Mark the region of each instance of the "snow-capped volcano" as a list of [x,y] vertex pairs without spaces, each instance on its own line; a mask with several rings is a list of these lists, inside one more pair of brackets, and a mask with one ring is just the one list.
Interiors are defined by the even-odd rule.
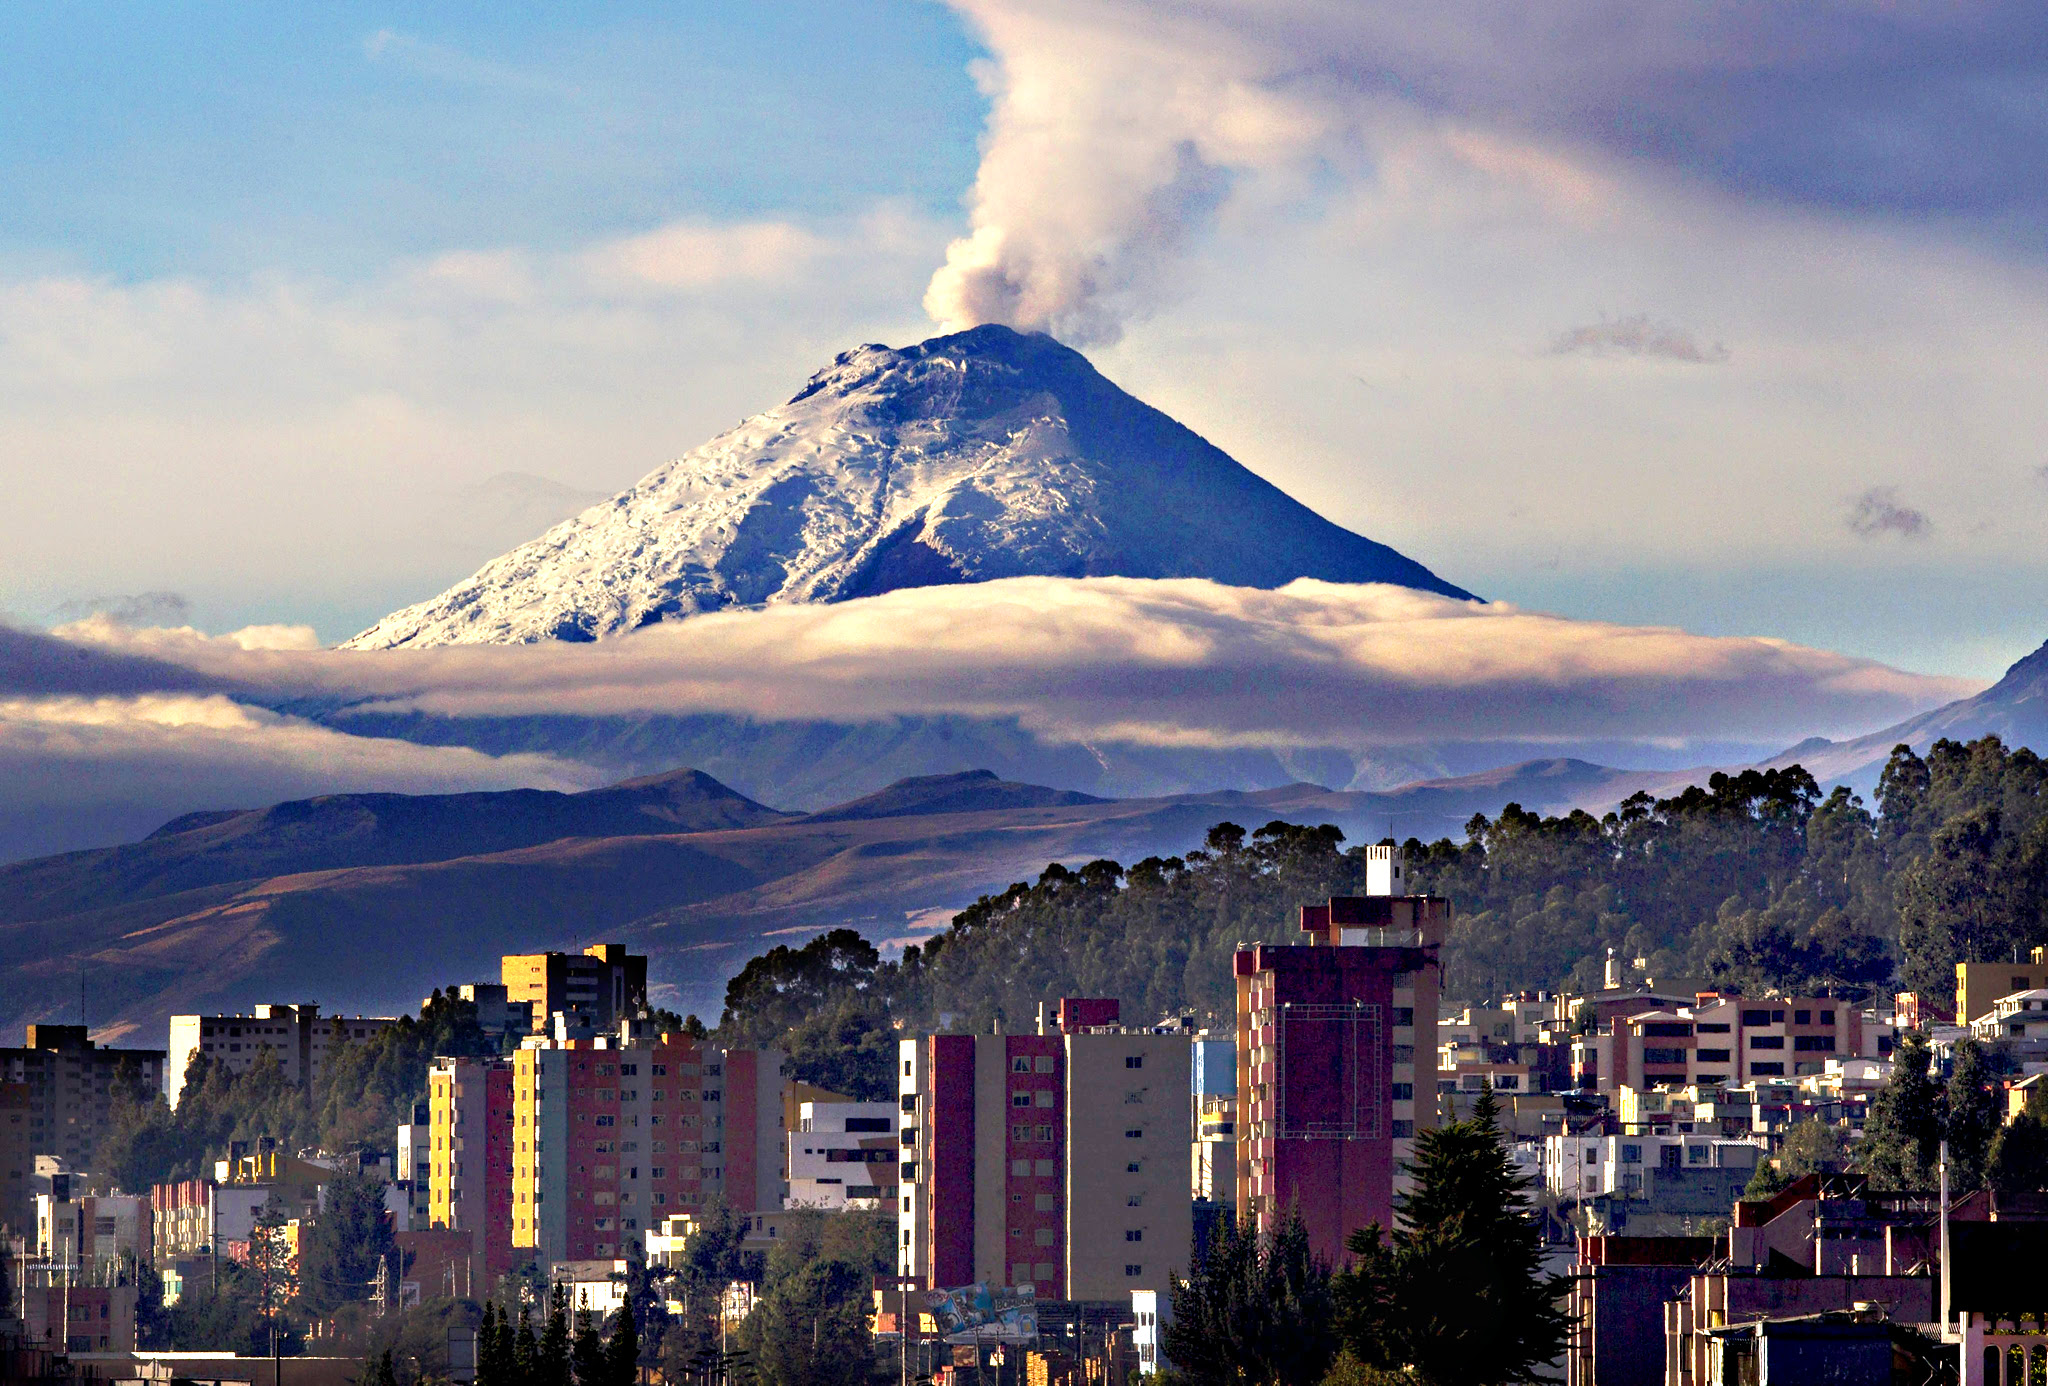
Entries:
[[393,614],[346,643],[351,649],[596,639],[696,613],[765,603],[838,601],[900,588],[1021,576],[1205,577],[1229,585],[1269,588],[1306,576],[1341,582],[1387,582],[1459,597],[1470,596],[1397,552],[1324,520],[1183,426],[1116,387],[1077,353],[1046,336],[986,325],[898,350],[870,344],[841,355],[801,392],[489,564],[444,594]]

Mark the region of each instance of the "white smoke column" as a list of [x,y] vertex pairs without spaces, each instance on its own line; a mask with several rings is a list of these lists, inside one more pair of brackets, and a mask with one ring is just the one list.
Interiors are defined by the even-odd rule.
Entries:
[[1050,332],[1080,346],[1115,340],[1125,319],[1158,299],[1174,259],[1221,203],[1234,173],[1300,154],[1328,132],[1328,117],[1310,88],[1277,79],[1286,62],[1227,30],[1174,19],[1147,5],[946,0],[975,26],[996,58],[975,71],[993,107],[971,203],[973,234],[954,242],[926,294],[924,308],[949,331],[989,322]]

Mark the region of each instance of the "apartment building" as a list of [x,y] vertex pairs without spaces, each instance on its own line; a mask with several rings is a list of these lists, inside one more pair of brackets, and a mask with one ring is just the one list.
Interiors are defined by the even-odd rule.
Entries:
[[553,1265],[562,1261],[615,1260],[670,1213],[698,1210],[717,1190],[705,1179],[705,1145],[718,1143],[718,1105],[711,1099],[723,1077],[705,1069],[723,1068],[717,1051],[679,1034],[655,1031],[645,1022],[626,1021],[611,1035],[529,1039],[511,1059],[512,1142],[510,1240],[515,1255]]
[[0,1239],[8,1234],[27,1235],[34,1219],[32,1175],[34,1170],[34,1151],[30,1138],[32,1116],[31,1091],[26,1083],[0,1083]]
[[191,1059],[200,1054],[235,1074],[246,1072],[265,1054],[273,1056],[288,1079],[308,1091],[323,1072],[329,1050],[345,1043],[359,1043],[398,1021],[392,1017],[323,1016],[317,1003],[256,1004],[251,1014],[183,1015],[171,1017],[167,1094],[173,1108],[180,1101]]
[[429,1075],[425,1227],[470,1232],[473,1278],[486,1285],[518,1264],[512,1218],[515,1138],[514,1064],[508,1059],[441,1057]]
[[153,1222],[151,1200],[147,1195],[81,1195],[69,1198],[40,1193],[35,1200],[36,1254],[41,1260],[68,1265],[83,1283],[112,1282],[132,1260],[137,1264],[152,1261]]
[[145,1091],[158,1091],[163,1080],[166,1052],[159,1050],[96,1047],[85,1026],[32,1024],[26,1027],[26,1045],[19,1048],[0,1048],[0,1085],[17,1084],[27,1086],[26,1130],[31,1155],[54,1155],[76,1169],[87,1169],[109,1126],[110,1105],[118,1084],[132,1082]]
[[1706,1170],[1739,1170],[1738,1190],[1768,1152],[1762,1141],[1672,1133],[1668,1134],[1576,1134],[1547,1136],[1543,1141],[1542,1175],[1547,1191],[1564,1200],[1644,1196],[1657,1175]]
[[1414,1133],[1435,1122],[1437,1027],[1441,986],[1440,949],[1453,914],[1448,900],[1404,894],[1405,874],[1398,848],[1368,847],[1368,894],[1301,908],[1302,945],[1258,945],[1236,953],[1238,1092],[1237,1207],[1264,1233],[1298,1209],[1318,1254],[1339,1262],[1348,1233],[1375,1220],[1391,1227],[1399,1167],[1411,1157]]
[[1191,1194],[1195,1201],[1223,1208],[1233,1207],[1236,1196],[1236,1057],[1234,1040],[1204,1037],[1195,1038],[1192,1045],[1191,1108]]
[[1968,962],[1956,963],[1956,1022],[1966,1026],[1990,1013],[1998,999],[2014,993],[2048,988],[2048,946],[2032,948],[2027,962]]
[[1166,1291],[1173,1273],[1187,1270],[1191,1249],[1190,1044],[1184,1032],[1122,1028],[1114,1000],[1067,998],[1032,1034],[934,1035],[901,1042],[902,1184],[898,1214],[900,1273],[934,1289],[980,1282],[1032,1287],[1040,1300],[1123,1301],[1135,1290]]
[[1893,1038],[1890,1026],[1864,1016],[1852,1002],[1823,997],[1753,999],[1730,993],[1700,992],[1692,1005],[1658,1008],[1616,1017],[1574,1042],[1572,1066],[1580,1086],[1613,1093],[1625,1086],[1634,1088],[1733,1085],[1824,1073],[1829,1059],[1888,1056]]
[[900,1110],[895,1102],[804,1102],[799,1107],[799,1128],[786,1134],[788,1191],[784,1207],[829,1210],[896,1211],[898,1192]]
[[395,1180],[407,1199],[407,1216],[398,1230],[426,1229],[431,1226],[431,1194],[432,1140],[431,1103],[414,1103],[411,1121],[397,1127],[395,1149]]
[[526,1029],[534,1034],[546,1034],[552,1017],[559,1014],[596,1031],[612,1031],[620,1021],[646,1009],[647,958],[629,954],[622,944],[596,944],[578,953],[548,952],[501,956],[501,980],[507,1004],[528,1006],[532,1018]]

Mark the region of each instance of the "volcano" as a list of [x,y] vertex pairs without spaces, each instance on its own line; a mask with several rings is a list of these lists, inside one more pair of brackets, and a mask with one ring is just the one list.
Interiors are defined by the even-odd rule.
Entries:
[[842,601],[898,589],[1022,576],[1202,578],[1237,587],[1274,588],[1303,577],[1346,583],[1389,583],[1463,599],[1471,596],[1402,554],[1324,519],[1171,418],[1118,388],[1077,352],[1048,337],[990,324],[897,350],[873,344],[840,355],[787,403],[759,415],[490,563],[445,593],[388,616],[344,645],[358,649],[597,640],[700,613],[780,603]]

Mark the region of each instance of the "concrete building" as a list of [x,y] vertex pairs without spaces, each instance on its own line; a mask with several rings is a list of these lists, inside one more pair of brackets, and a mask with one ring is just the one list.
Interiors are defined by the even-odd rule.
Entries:
[[427,1212],[424,1227],[469,1232],[482,1283],[491,1283],[522,1260],[514,1254],[513,1199],[515,1127],[514,1066],[508,1059],[441,1057],[429,1075],[428,1136],[426,1155]]
[[628,953],[622,944],[596,944],[578,953],[548,952],[501,957],[501,979],[508,1003],[528,1005],[532,1017],[527,1029],[534,1034],[546,1034],[553,1015],[562,1014],[596,1031],[613,1031],[621,1020],[639,1013],[646,1008],[647,958]]
[[783,1203],[786,1208],[814,1208],[832,1211],[852,1210],[897,1211],[900,1113],[897,1103],[821,1102],[805,1101],[799,1109],[799,1129],[786,1135],[789,1191]]
[[[1550,1194],[1561,1199],[1650,1198],[1658,1176],[1709,1170],[1729,1171],[1737,1194],[1768,1152],[1762,1141],[1724,1139],[1705,1135],[1663,1134],[1635,1135],[1573,1134],[1547,1136],[1543,1143],[1543,1181]],[[1735,1198],[1719,1195],[1708,1210],[1725,1217]]]
[[432,1140],[431,1103],[414,1103],[412,1121],[399,1126],[396,1133],[394,1178],[406,1196],[408,1211],[402,1230],[423,1229],[431,1227],[431,1189],[430,1180]]
[[1862,1056],[1889,1056],[1891,1029],[1865,1017],[1852,1003],[1825,997],[1753,999],[1725,993],[1701,992],[1691,1005],[1667,1006],[1613,1017],[1574,1043],[1572,1067],[1577,1084],[1613,1094],[1623,1087],[1637,1088],[1733,1085],[1822,1073],[1829,1059]]
[[[534,1030],[534,1012],[530,999],[513,999],[508,986],[502,983],[468,983],[449,988],[446,994],[475,1006],[477,1023],[484,1033],[498,1040],[522,1038]],[[431,998],[422,1001],[423,1011]]]
[[66,1200],[46,1194],[36,1197],[36,1254],[43,1260],[72,1266],[85,1283],[112,1283],[131,1265],[153,1261],[153,1218],[150,1198],[145,1195],[80,1195]]
[[1665,1381],[1664,1306],[1685,1289],[1695,1274],[1719,1255],[1720,1242],[1710,1237],[1591,1236],[1579,1238],[1567,1305],[1571,1320],[1571,1336],[1566,1358],[1565,1386],[1662,1386]]
[[250,1015],[183,1015],[171,1017],[167,1094],[172,1107],[178,1104],[192,1059],[200,1053],[236,1075],[248,1071],[263,1054],[273,1056],[288,1079],[308,1091],[323,1072],[328,1051],[342,1043],[362,1042],[397,1021],[393,1017],[323,1016],[315,1003],[257,1004]]
[[0,1240],[10,1234],[27,1236],[34,1222],[31,1176],[34,1168],[34,1151],[30,1138],[32,1117],[31,1090],[26,1083],[0,1083]]
[[62,1266],[33,1263],[19,1269],[20,1281],[15,1288],[26,1339],[50,1349],[72,1353],[134,1350],[136,1343],[136,1318],[137,1288],[132,1281],[125,1284],[84,1284]]
[[1989,1013],[2000,998],[2019,992],[2048,988],[2048,947],[2033,947],[2029,962],[1963,962],[1956,964],[1956,1021],[1965,1026]]
[[158,1091],[163,1080],[165,1053],[161,1050],[101,1048],[92,1043],[84,1026],[31,1024],[26,1027],[26,1047],[0,1049],[0,1084],[26,1084],[28,1141],[32,1155],[55,1155],[79,1170],[87,1168],[107,1130],[110,1105],[120,1083],[131,1083],[144,1092]]
[[902,1172],[898,1273],[933,1289],[984,1282],[1032,1288],[1040,1301],[1127,1301],[1132,1290],[1165,1291],[1190,1261],[1192,1230],[1189,1116],[1191,1049],[1185,1033],[1121,1028],[1116,1002],[1070,998],[1059,1002],[1057,1017],[1034,1034],[936,1035],[901,1042]]
[[[1266,1232],[1298,1208],[1318,1254],[1339,1262],[1349,1232],[1375,1221],[1391,1227],[1398,1169],[1411,1155],[1415,1131],[1435,1123],[1437,1024],[1441,983],[1439,951],[1453,914],[1449,901],[1402,894],[1375,894],[1301,907],[1305,946],[1259,945],[1236,953],[1238,1092],[1237,1204],[1240,1215]],[[1397,889],[1405,876],[1397,848],[1370,847],[1369,883]]]
[[1235,1045],[1231,1039],[1216,1039],[1203,1036],[1196,1038],[1191,1045],[1192,1072],[1191,1121],[1193,1136],[1191,1154],[1192,1196],[1197,1203],[1234,1210],[1236,1194],[1236,1093],[1237,1071]]
[[[564,1261],[619,1260],[668,1215],[698,1210],[717,1194],[735,1162],[751,1177],[763,1162],[754,1142],[757,1112],[748,1110],[741,1139],[729,1141],[733,1068],[747,1070],[740,1091],[743,1101],[768,1106],[777,1140],[764,1152],[771,1174],[780,1169],[780,1055],[770,1051],[718,1051],[680,1034],[657,1031],[647,1022],[627,1020],[613,1034],[529,1038],[512,1058],[513,1125],[511,1239],[515,1255],[551,1266]],[[764,1069],[776,1076],[770,1102],[762,1104],[754,1073]],[[772,1207],[781,1208],[780,1178]]]

